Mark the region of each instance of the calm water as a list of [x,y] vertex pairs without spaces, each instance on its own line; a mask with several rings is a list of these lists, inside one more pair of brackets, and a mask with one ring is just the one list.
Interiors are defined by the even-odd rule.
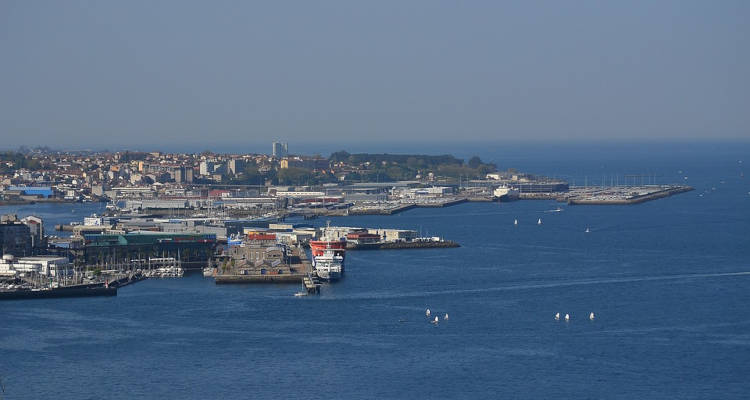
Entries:
[[[527,201],[504,204],[466,204],[439,210],[420,209],[389,217],[336,218],[331,223],[358,226],[411,228],[457,240],[464,246],[456,249],[348,253],[346,279],[324,288],[320,296],[295,299],[296,286],[218,286],[196,274],[180,280],[150,280],[122,289],[116,298],[72,299],[0,302],[0,369],[7,399],[66,398],[340,398],[655,398],[748,398],[750,387],[750,182],[739,173],[750,159],[747,145],[725,147],[709,156],[698,147],[650,157],[581,149],[561,155],[552,153],[505,156],[501,150],[483,157],[510,160],[529,170],[574,178],[640,171],[659,175],[663,182],[688,181],[697,191],[635,206],[564,207],[561,213],[544,213],[557,203]],[[426,307],[438,314],[450,313],[450,320],[433,327],[423,315]],[[554,321],[555,311],[573,315],[569,323]],[[75,213],[66,205],[59,219]],[[598,317],[593,323],[586,317],[592,310]]]

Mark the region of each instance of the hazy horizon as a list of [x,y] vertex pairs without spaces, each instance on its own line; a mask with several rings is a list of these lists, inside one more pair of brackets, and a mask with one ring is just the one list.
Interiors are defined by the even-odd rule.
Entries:
[[267,153],[272,139],[287,141],[293,149],[304,143],[335,143],[363,145],[390,142],[396,153],[401,142],[469,143],[535,141],[636,141],[747,140],[750,136],[750,88],[746,72],[750,70],[750,3],[739,1],[713,3],[680,1],[611,3],[505,2],[458,3],[438,1],[355,3],[341,1],[277,3],[185,2],[34,2],[8,1],[0,3],[0,49],[6,62],[0,63],[0,147],[38,146],[79,149],[257,148]]

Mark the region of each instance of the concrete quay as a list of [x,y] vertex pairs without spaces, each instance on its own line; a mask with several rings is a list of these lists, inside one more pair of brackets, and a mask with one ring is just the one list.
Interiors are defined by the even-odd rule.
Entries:
[[626,205],[637,204],[670,196],[694,190],[691,186],[639,186],[637,187],[615,187],[594,189],[590,188],[572,188],[566,202],[570,205]]
[[294,258],[299,261],[292,264],[281,264],[272,268],[267,268],[245,269],[239,272],[236,267],[222,273],[220,268],[214,275],[215,284],[235,284],[258,283],[299,283],[312,274],[312,265],[304,250],[297,247],[294,251]]

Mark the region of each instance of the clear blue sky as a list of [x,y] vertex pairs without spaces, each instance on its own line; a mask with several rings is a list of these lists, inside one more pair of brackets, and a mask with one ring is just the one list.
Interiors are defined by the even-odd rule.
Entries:
[[405,139],[442,141],[692,139],[716,138],[745,139],[750,136],[750,1],[504,2],[506,1],[74,1],[0,1],[0,8],[0,148],[45,144],[66,148],[139,147],[179,145],[207,148],[269,142],[277,137],[291,142],[383,142]]

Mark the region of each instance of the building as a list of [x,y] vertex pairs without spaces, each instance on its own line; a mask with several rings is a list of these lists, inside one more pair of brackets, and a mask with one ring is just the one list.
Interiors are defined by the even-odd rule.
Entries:
[[368,229],[368,233],[377,235],[381,237],[384,241],[388,242],[392,242],[411,241],[417,238],[418,236],[417,232],[413,230],[387,229]]
[[327,170],[330,165],[328,159],[317,157],[301,157],[295,156],[293,157],[285,157],[281,159],[280,164],[280,169],[295,168],[300,168],[312,170]]
[[0,221],[0,249],[3,255],[7,254],[11,254],[17,257],[28,256],[32,255],[33,247],[33,242],[30,229],[27,225],[18,220],[14,213],[9,215],[3,215]]
[[47,244],[45,239],[43,221],[42,219],[36,216],[31,215],[21,219],[21,222],[26,225],[29,229],[32,242],[33,253],[38,253],[38,250],[45,248]]
[[144,259],[156,257],[172,257],[181,262],[185,269],[206,267],[208,261],[213,255],[216,244],[216,236],[212,234],[200,234],[148,232],[139,232],[124,234],[84,234],[81,241],[71,243],[76,266],[101,266],[123,264],[129,264],[131,260]]
[[278,142],[274,141],[272,144],[272,153],[273,157],[281,158],[282,157],[286,157],[288,154],[288,144],[285,142]]
[[18,186],[11,186],[7,189],[10,191],[18,191],[23,193],[23,195],[30,196],[34,196],[46,198],[52,197],[54,196],[54,192],[52,188],[47,186],[43,187]]
[[347,241],[356,244],[361,244],[376,243],[380,241],[380,235],[363,232],[353,232],[346,235]]
[[232,159],[228,161],[227,166],[228,172],[233,175],[237,175],[238,173],[242,173],[245,169],[246,168],[246,164],[245,160],[241,159]]
[[213,173],[214,163],[211,161],[201,161],[199,165],[199,175],[204,176],[211,175],[209,174]]
[[66,257],[50,256],[40,256],[16,258],[11,255],[4,255],[0,263],[0,275],[9,275],[22,274],[31,275],[35,274],[52,277],[69,277],[73,275],[73,266]]

